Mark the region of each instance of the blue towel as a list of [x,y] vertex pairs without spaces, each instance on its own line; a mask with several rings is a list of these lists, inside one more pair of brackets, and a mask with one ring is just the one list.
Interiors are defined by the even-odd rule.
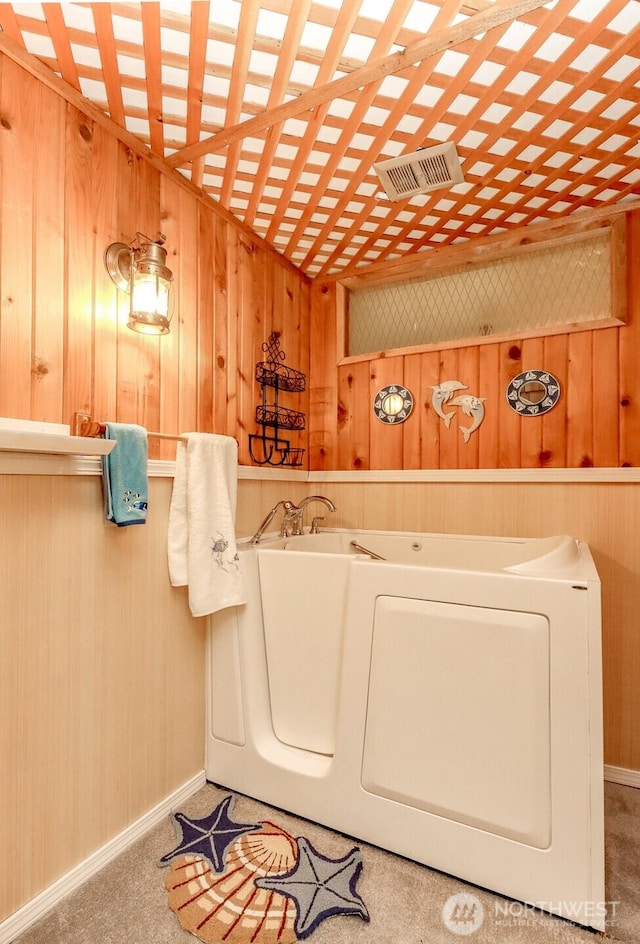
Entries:
[[146,430],[142,426],[114,423],[108,423],[105,430],[105,439],[118,440],[110,454],[102,456],[104,507],[106,520],[114,523],[120,527],[146,523],[148,500],[147,458],[148,454]]

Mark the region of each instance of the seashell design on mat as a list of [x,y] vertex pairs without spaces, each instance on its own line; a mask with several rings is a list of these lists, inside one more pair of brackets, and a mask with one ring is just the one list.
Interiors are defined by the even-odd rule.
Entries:
[[257,877],[276,876],[290,871],[298,859],[297,841],[280,827],[265,820],[259,830],[242,835],[229,847],[223,873],[214,873],[205,859],[196,855],[182,855],[173,860],[165,882],[168,893],[169,905],[176,915],[183,929],[193,934],[207,944],[295,944],[297,937],[294,931],[296,912],[295,902],[281,895],[255,886],[254,881]]

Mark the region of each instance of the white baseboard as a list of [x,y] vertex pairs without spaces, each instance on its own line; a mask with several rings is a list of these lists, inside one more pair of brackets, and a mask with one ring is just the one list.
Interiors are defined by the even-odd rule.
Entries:
[[111,861],[133,844],[178,806],[187,800],[206,783],[205,771],[202,771],[175,791],[78,865],[55,882],[0,924],[0,944],[8,944],[59,903],[62,899],[75,890]]
[[604,772],[604,780],[638,788],[640,788],[640,771],[607,765],[605,765]]

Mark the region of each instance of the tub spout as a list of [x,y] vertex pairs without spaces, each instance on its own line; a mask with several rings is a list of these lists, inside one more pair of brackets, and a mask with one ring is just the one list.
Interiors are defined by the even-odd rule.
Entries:
[[299,506],[292,505],[286,512],[284,522],[284,530],[291,528],[290,535],[301,535],[304,533],[303,522],[303,515],[305,507],[312,502],[321,502],[332,512],[336,512],[336,508],[331,500],[323,496],[312,495],[305,498],[300,502]]
[[335,512],[336,508],[333,502],[329,499],[323,496],[316,495],[312,495],[305,498],[300,503],[299,507],[302,511],[306,506],[306,505],[314,501],[321,502],[327,507],[330,512]]

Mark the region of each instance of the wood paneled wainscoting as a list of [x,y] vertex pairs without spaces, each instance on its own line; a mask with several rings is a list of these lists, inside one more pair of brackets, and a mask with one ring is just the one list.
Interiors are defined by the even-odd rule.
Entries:
[[640,472],[633,470],[584,470],[481,471],[430,473],[311,473],[306,484],[297,480],[266,483],[240,481],[240,503],[246,535],[254,532],[261,519],[279,498],[298,498],[306,494],[324,494],[338,506],[327,526],[451,533],[534,537],[567,534],[589,543],[602,583],[603,617],[605,764],[638,772],[640,784],[640,540]]
[[[1,635],[0,740],[4,748],[0,779],[0,807],[7,851],[0,867],[0,921],[20,909],[203,769],[204,732],[204,621],[191,618],[184,590],[169,586],[166,564],[166,533],[173,463],[160,463],[166,470],[151,477],[149,521],[144,528],[117,529],[103,521],[99,475],[0,475],[0,508],[4,537],[0,550]],[[283,497],[298,501],[307,494],[326,494],[338,507],[328,525],[347,527],[535,537],[566,532],[589,543],[602,580],[604,672],[605,762],[640,774],[640,662],[637,615],[640,610],[640,479],[634,470],[505,472],[433,473],[288,473],[240,468],[237,533],[250,536],[270,508]]]
[[96,475],[0,475],[0,597],[3,603],[0,624],[0,690],[0,813],[5,854],[0,862],[0,920],[5,918],[64,875],[203,769],[204,709],[204,621],[191,618],[184,592],[170,588],[166,562],[166,531],[171,479],[150,480],[149,518],[145,527],[117,528],[103,519],[100,477]]
[[[144,527],[118,528],[104,520],[98,460],[65,456],[22,456],[0,453],[0,596],[3,614],[0,623],[0,704],[0,815],[5,853],[0,863],[0,924],[40,897],[55,899],[57,883],[74,883],[90,862],[179,790],[204,774],[204,667],[205,620],[191,617],[185,588],[170,587],[167,565],[167,528],[174,462],[152,462],[149,483],[149,515]],[[241,482],[238,506],[238,534],[254,533],[259,517],[285,493],[295,499],[307,494],[308,485],[301,479],[283,484],[261,472],[262,478]]]

